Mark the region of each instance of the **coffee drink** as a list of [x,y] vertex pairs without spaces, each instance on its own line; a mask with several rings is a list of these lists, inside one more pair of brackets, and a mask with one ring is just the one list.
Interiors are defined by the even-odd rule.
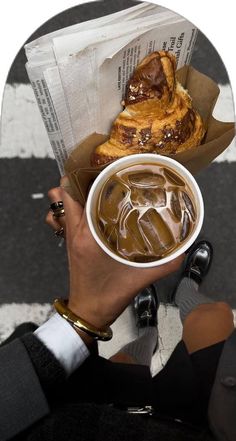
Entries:
[[101,190],[97,205],[97,221],[102,239],[108,247],[120,257],[135,262],[150,262],[161,259],[172,253],[186,241],[193,230],[196,220],[196,209],[193,195],[188,185],[179,174],[168,167],[155,163],[132,165],[117,172],[106,181]]

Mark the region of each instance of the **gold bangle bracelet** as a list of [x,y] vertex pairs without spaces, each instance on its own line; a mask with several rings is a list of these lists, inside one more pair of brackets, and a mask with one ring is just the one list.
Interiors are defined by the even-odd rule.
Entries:
[[80,330],[97,340],[105,341],[109,341],[112,337],[113,333],[110,327],[108,327],[104,330],[99,330],[92,326],[72,312],[67,306],[67,301],[63,299],[54,299],[54,306],[57,312],[76,330]]

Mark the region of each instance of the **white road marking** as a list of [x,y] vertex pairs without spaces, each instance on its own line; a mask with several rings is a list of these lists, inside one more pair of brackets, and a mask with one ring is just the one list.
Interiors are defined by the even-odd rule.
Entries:
[[[170,305],[165,305],[161,304],[158,313],[159,348],[153,358],[151,368],[153,374],[159,372],[166,363],[176,345],[181,340],[182,326],[179,317],[178,309]],[[16,326],[25,322],[32,322],[39,325],[46,321],[54,311],[51,305],[47,303],[42,304],[36,303],[31,304],[23,303],[13,303],[0,305],[0,342],[5,340],[13,331]],[[113,332],[113,338],[109,343],[99,342],[99,353],[107,359],[114,354],[127,343],[137,338],[138,335],[133,313],[132,308],[128,307],[112,326]],[[236,326],[236,310],[234,310],[234,320]]]
[[232,90],[230,86],[231,85],[219,85],[220,91],[215,107],[213,111],[213,115],[216,119],[227,122],[228,121],[234,121],[235,119],[235,112],[233,99]]
[[[218,98],[213,112],[213,116],[217,119],[221,121],[235,121],[235,109],[233,99],[232,90],[229,85],[220,85],[220,94]],[[217,162],[221,162],[226,161],[231,162],[236,161],[236,143],[235,138],[231,143],[229,147],[220,155],[214,160]]]
[[[182,332],[182,327],[177,308],[170,305],[165,305],[161,304],[158,311],[158,330],[159,336],[158,349],[153,358],[151,367],[152,375],[160,371],[166,363],[177,343],[180,341]],[[128,307],[112,326],[113,332],[113,338],[110,344],[100,342],[99,346],[101,355],[108,358],[118,351],[123,345],[137,338],[138,337],[138,333],[132,309]]]
[[[168,305],[161,304],[158,311],[158,332],[159,336],[158,349],[154,356],[153,355],[151,370],[153,375],[160,371],[165,365],[177,343],[181,340],[182,332],[182,325],[179,316],[178,308]],[[138,334],[134,319],[132,308],[128,307],[112,326],[113,332],[113,337],[110,343],[99,342],[100,354],[107,358],[111,357],[115,353],[125,344],[137,338]],[[236,310],[234,310],[234,322],[236,327]]]
[[9,304],[4,304],[0,306],[0,341],[4,341],[13,331],[16,326],[22,323],[27,322],[32,322],[38,325],[42,324],[49,317],[52,312],[52,306],[47,303],[42,304],[38,303],[34,303],[30,304],[26,303],[11,303]]
[[[54,157],[40,113],[33,93],[31,85],[18,84],[12,85],[7,84],[4,92],[2,112],[0,150],[0,158],[29,158],[33,157],[40,158],[54,158]],[[221,92],[214,111],[214,116],[223,121],[234,121],[235,118],[231,87],[227,85],[220,86]],[[231,162],[236,160],[235,140],[216,160],[218,162],[227,161]]]
[[35,200],[36,199],[40,199],[44,198],[44,194],[42,193],[33,193],[35,194],[31,194],[31,198]]
[[18,84],[14,85],[9,85],[7,84],[4,91],[2,111],[1,130],[1,138],[0,157],[7,158],[12,158],[16,157],[23,158],[28,158],[32,157],[41,158],[54,158],[50,143],[37,105],[31,85]]

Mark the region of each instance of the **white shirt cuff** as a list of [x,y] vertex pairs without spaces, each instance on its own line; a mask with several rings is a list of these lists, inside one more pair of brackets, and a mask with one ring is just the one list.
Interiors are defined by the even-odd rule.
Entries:
[[86,345],[70,324],[57,313],[55,313],[50,319],[37,329],[34,333],[54,355],[64,368],[68,376],[72,374],[84,361],[89,356],[89,352]]

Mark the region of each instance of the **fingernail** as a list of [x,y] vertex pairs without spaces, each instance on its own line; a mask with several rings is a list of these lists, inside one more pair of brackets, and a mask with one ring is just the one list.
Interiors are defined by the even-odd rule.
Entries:
[[60,187],[64,189],[68,189],[66,188],[71,187],[69,179],[67,176],[63,176],[60,181]]

